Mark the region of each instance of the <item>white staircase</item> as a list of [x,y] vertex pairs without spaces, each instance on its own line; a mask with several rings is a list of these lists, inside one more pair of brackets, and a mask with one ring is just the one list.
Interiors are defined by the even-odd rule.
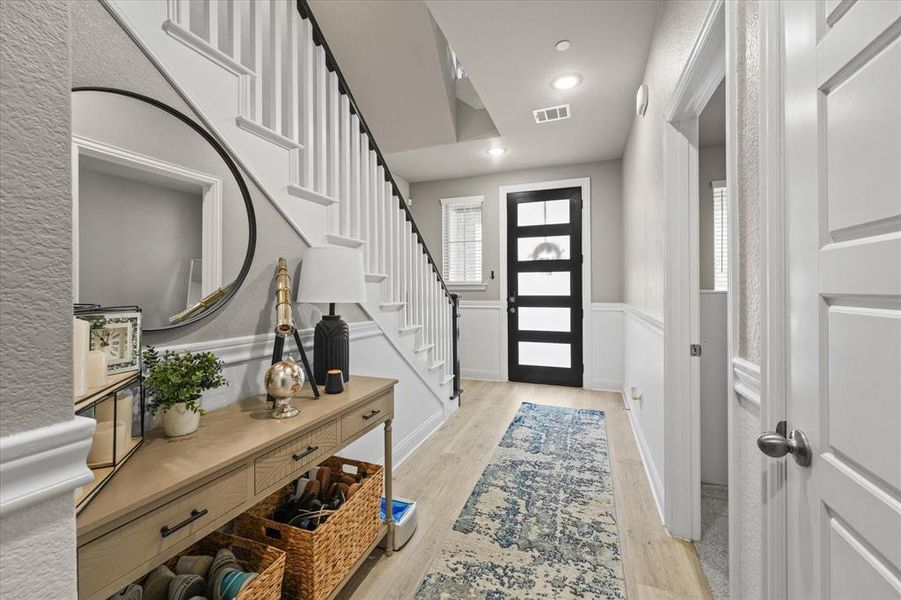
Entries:
[[372,140],[368,136],[336,73],[328,69],[326,49],[316,43],[313,23],[300,15],[294,0],[104,0],[111,13],[149,55],[308,245],[339,245],[363,250],[369,301],[363,306],[441,399],[448,400],[453,394],[452,302]]

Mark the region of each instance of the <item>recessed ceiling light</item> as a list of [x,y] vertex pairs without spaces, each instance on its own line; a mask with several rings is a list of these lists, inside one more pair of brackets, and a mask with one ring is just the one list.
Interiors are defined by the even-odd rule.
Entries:
[[504,155],[506,152],[506,148],[502,147],[493,147],[487,150],[488,155],[496,157]]
[[574,75],[567,75],[559,77],[552,82],[552,87],[558,90],[568,90],[575,87],[581,83],[581,76],[572,74]]
[[559,52],[564,52],[568,50],[571,46],[571,42],[564,39],[559,41],[555,45],[555,49]]

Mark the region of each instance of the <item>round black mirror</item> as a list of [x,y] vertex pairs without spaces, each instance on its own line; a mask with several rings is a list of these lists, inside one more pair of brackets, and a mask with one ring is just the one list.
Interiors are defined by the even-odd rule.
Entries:
[[72,90],[73,185],[73,278],[76,303],[106,306],[138,305],[143,310],[143,330],[154,331],[187,325],[212,314],[229,301],[245,279],[253,259],[256,237],[255,215],[247,186],[238,168],[226,151],[204,128],[174,108],[137,93],[107,88],[82,87]]

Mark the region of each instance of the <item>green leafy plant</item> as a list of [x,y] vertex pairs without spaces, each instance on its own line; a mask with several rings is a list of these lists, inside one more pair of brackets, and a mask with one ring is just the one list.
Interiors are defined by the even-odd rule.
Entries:
[[194,353],[190,352],[178,353],[167,351],[161,356],[154,347],[148,346],[143,353],[145,373],[144,385],[151,398],[149,406],[153,414],[164,413],[178,403],[185,403],[187,409],[202,415],[204,412],[199,403],[202,392],[229,384],[222,374],[223,363],[211,352]]

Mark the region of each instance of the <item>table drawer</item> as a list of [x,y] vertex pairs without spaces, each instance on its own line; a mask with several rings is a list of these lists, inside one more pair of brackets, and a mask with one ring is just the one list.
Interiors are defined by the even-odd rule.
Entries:
[[[89,598],[109,583],[114,574],[119,575],[124,574],[183,542],[198,539],[215,528],[214,522],[249,499],[247,487],[247,467],[242,467],[237,470],[212,481],[78,548],[78,585],[80,598]],[[167,556],[160,558],[160,562],[166,561]]]
[[255,460],[254,468],[255,494],[259,494],[289,476],[297,476],[330,455],[338,444],[337,421],[333,420],[313,430],[298,436],[280,447],[261,456]]
[[374,399],[359,407],[341,416],[341,440],[343,441],[351,437],[387,416],[392,412],[393,404],[393,394],[389,393]]

